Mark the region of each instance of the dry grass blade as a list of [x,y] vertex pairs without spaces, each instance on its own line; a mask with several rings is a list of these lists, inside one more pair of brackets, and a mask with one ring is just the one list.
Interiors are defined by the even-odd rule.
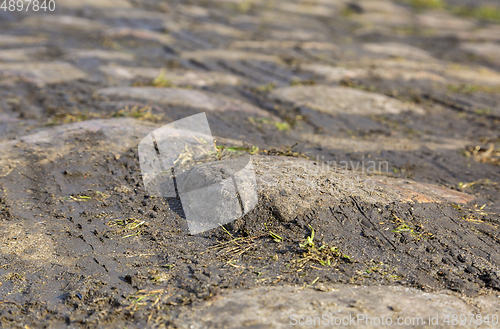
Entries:
[[127,106],[111,115],[113,117],[130,117],[142,120],[157,122],[161,121],[163,119],[163,115],[158,113],[153,113],[153,109],[150,105],[140,108],[137,105],[131,108]]
[[490,143],[486,149],[480,146],[471,147],[473,146],[468,146],[464,152],[466,157],[472,157],[475,161],[483,163],[488,163],[493,164],[500,165],[500,149],[496,148],[494,144]]
[[164,289],[147,291],[149,290],[140,290],[133,294],[126,297],[128,304],[125,308],[133,312],[137,310],[142,307],[146,306],[151,314],[147,321],[150,321],[152,317],[151,315],[157,314],[160,310],[163,303],[164,304],[171,295]]
[[127,238],[141,234],[140,230],[134,231],[137,229],[142,227],[143,226],[147,226],[147,222],[143,220],[143,221],[136,219],[129,218],[131,219],[114,220],[107,223],[106,224],[111,227],[115,227],[118,228],[116,233],[119,234],[130,233],[126,235],[121,237],[123,240],[123,238]]
[[219,255],[226,257],[230,257],[229,262],[240,256],[246,252],[256,247],[257,245],[257,239],[258,239],[266,235],[264,234],[256,236],[248,237],[242,237],[234,238],[231,234],[232,240],[222,242],[222,240],[215,245],[208,248],[210,250],[214,250],[219,252]]

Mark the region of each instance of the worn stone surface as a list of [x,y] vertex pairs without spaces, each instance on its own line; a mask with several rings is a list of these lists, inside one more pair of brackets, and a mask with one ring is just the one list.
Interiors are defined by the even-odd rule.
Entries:
[[134,59],[134,55],[133,54],[115,51],[111,51],[95,49],[68,49],[67,51],[66,58],[70,59],[93,58],[104,60],[113,61],[115,60],[130,61]]
[[444,72],[448,75],[462,80],[465,84],[466,82],[483,85],[500,85],[500,74],[498,71],[494,70],[484,67],[469,67],[465,66],[463,67],[457,66],[459,67],[452,67]]
[[[219,327],[234,328],[251,326],[261,328],[287,328],[294,327],[305,328],[312,326],[319,328],[330,328],[334,326],[373,328],[397,324],[398,319],[402,325],[409,328],[432,328],[443,322],[448,314],[475,314],[479,312],[499,316],[498,296],[463,299],[447,292],[423,293],[419,290],[396,287],[360,287],[344,285],[330,285],[316,284],[315,288],[267,287],[249,290],[238,290],[225,292],[206,302],[195,305],[179,315],[174,322],[179,328],[214,328]],[[485,323],[481,325],[459,326],[465,328],[496,328],[493,324]]]
[[292,102],[297,106],[304,106],[309,107],[315,110],[331,114],[346,113],[357,115],[381,114],[388,113],[397,114],[406,111],[412,111],[418,114],[424,114],[423,110],[417,107],[412,107],[398,101],[379,94],[362,91],[349,88],[339,87],[313,86],[306,86],[302,87],[288,87],[274,90],[271,94],[276,98],[285,101]]
[[292,13],[297,14],[303,14],[316,16],[323,17],[332,17],[335,13],[334,8],[327,6],[320,5],[316,4],[301,3],[297,4],[293,3],[279,3],[277,7],[281,10]]
[[[437,77],[440,76],[450,83],[455,79],[463,83],[470,83],[482,85],[496,85],[500,84],[500,74],[496,71],[480,65],[471,66],[467,65],[448,64],[433,61],[427,62],[423,62],[411,60],[377,59],[365,59],[355,64],[352,62],[345,63],[350,67],[363,66],[366,70],[380,74],[382,78],[399,77],[408,77],[429,76],[430,80],[445,81]],[[304,66],[320,74],[323,66]],[[354,75],[357,77],[362,75],[362,71],[358,69]],[[325,69],[326,77],[328,71]]]
[[0,45],[8,45],[31,44],[35,44],[42,43],[46,41],[46,38],[42,37],[30,36],[15,36],[3,34],[1,35],[0,36]]
[[[256,169],[258,188],[265,197],[272,199],[273,203],[283,220],[290,221],[308,211],[308,207],[316,202],[325,195],[339,201],[354,195],[361,202],[385,206],[391,203],[410,202],[439,203],[444,202],[468,203],[473,200],[473,196],[458,192],[444,189],[440,187],[373,175],[368,175],[364,172],[350,171],[341,168],[326,164],[316,164],[310,161],[294,159],[262,158],[254,157],[253,161]],[[298,198],[292,197],[299,194]]]
[[143,29],[121,28],[117,28],[115,29],[110,29],[105,33],[110,37],[118,37],[132,36],[141,39],[149,40],[157,42],[161,44],[168,45],[172,43],[172,38],[168,35],[148,30]]
[[417,22],[418,26],[425,28],[436,29],[437,33],[444,33],[452,31],[457,31],[472,30],[475,25],[473,21],[469,19],[465,19],[453,16],[446,13],[440,12],[430,13],[422,14],[417,16]]
[[238,29],[227,26],[222,24],[212,23],[203,23],[197,24],[192,26],[193,31],[197,32],[201,32],[210,31],[211,33],[215,33],[224,36],[241,39],[248,38],[249,34],[245,32]]
[[0,71],[23,75],[38,84],[67,82],[68,81],[85,78],[86,74],[82,71],[67,63],[61,62],[53,62],[49,63],[37,62],[31,62],[29,63],[0,63]]
[[427,52],[420,49],[416,47],[408,45],[396,43],[378,43],[376,44],[364,44],[363,48],[373,53],[378,54],[382,54],[387,56],[409,58],[407,59],[429,60],[433,59],[431,55]]
[[[362,15],[356,16],[355,20],[363,24],[368,24],[369,28],[377,30],[383,30],[383,27],[389,26],[395,28],[407,27],[411,25],[411,16],[405,13],[396,15],[392,14],[384,13],[373,12],[371,13],[367,13]],[[356,32],[359,34],[361,29]]]
[[241,79],[233,75],[216,72],[190,71],[170,70],[162,70],[161,68],[141,67],[128,67],[111,65],[100,67],[100,70],[111,77],[119,79],[129,79],[146,78],[152,80],[160,76],[173,85],[186,86],[196,86],[201,87],[219,84],[224,85],[236,85],[240,83]]
[[201,60],[202,61],[206,59],[217,60],[217,59],[230,60],[251,60],[258,61],[273,62],[280,63],[281,61],[278,57],[274,56],[255,53],[239,51],[225,50],[209,50],[205,51],[187,52],[181,54],[181,58]]
[[374,27],[378,28],[382,27],[401,28],[408,27],[412,25],[411,11],[398,4],[393,3],[389,1],[363,1],[358,4],[362,10],[362,12],[358,12],[354,11],[351,16],[353,20],[369,28]]
[[402,80],[406,81],[415,80],[429,80],[442,83],[447,82],[446,78],[441,75],[435,73],[419,70],[408,69],[407,70],[380,68],[373,67],[372,69],[356,68],[335,67],[331,66],[318,64],[308,64],[301,66],[301,69],[312,72],[323,77],[329,81],[338,83],[346,79],[366,78],[371,77],[392,80]]
[[494,62],[499,62],[498,54],[500,53],[500,45],[493,43],[463,43],[460,47],[460,49],[464,50],[471,53],[490,60]]
[[324,147],[331,145],[333,149],[355,152],[363,152],[389,150],[400,151],[415,151],[423,148],[427,148],[434,151],[442,149],[458,150],[466,147],[470,142],[462,140],[447,138],[430,138],[427,140],[415,141],[415,140],[398,137],[380,137],[367,139],[339,138],[313,134],[303,134],[302,137],[309,142]]
[[34,15],[27,18],[22,21],[21,26],[30,26],[34,28],[43,30],[48,29],[70,29],[85,32],[98,32],[103,30],[106,26],[100,22],[84,18],[72,16],[60,15],[45,15]]
[[500,41],[500,27],[497,25],[491,25],[486,27],[471,31],[465,31],[457,33],[458,38],[465,40],[480,41]]
[[24,61],[35,60],[37,56],[46,51],[46,49],[42,47],[31,47],[29,48],[12,49],[4,50],[0,50],[0,61],[10,62],[11,61]]
[[209,11],[205,8],[200,6],[190,6],[180,5],[177,10],[183,14],[194,17],[205,17],[209,15]]
[[326,40],[325,36],[318,32],[314,32],[301,29],[292,29],[294,30],[280,31],[272,31],[269,36],[273,39],[287,41],[293,40],[296,41],[310,41],[312,40],[317,41],[321,41]]
[[64,7],[75,8],[95,7],[100,8],[111,8],[115,9],[120,8],[130,8],[131,6],[130,2],[123,0],[111,0],[107,1],[91,0],[77,1],[79,0],[62,0],[57,4]]
[[351,79],[360,77],[364,77],[369,75],[369,70],[357,68],[351,69],[343,67],[336,67],[327,65],[315,64],[307,64],[301,66],[301,69],[315,73],[315,74],[323,77],[329,81],[335,82],[339,82],[346,78],[350,78]]
[[267,41],[236,41],[230,44],[231,48],[240,49],[267,49],[271,48],[284,49],[288,50],[292,48],[311,49],[316,49],[337,51],[339,48],[333,44],[326,42],[313,42],[287,41]]
[[270,118],[272,117],[269,113],[252,105],[230,98],[214,94],[193,90],[169,88],[141,87],[130,88],[116,87],[96,91],[96,96],[120,97],[137,98],[161,103],[169,105],[176,105],[180,106],[193,107],[200,110],[211,111],[222,111],[220,112],[233,111]]

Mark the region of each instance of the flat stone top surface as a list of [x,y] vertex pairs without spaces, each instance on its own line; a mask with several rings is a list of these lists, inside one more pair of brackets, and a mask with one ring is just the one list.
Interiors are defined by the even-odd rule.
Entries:
[[301,86],[299,87],[286,87],[274,90],[271,95],[282,101],[288,101],[297,106],[305,106],[323,112],[335,115],[335,114],[342,113],[357,115],[388,114],[398,114],[404,111],[412,111],[418,114],[425,114],[424,110],[414,106],[413,107],[383,95],[358,90],[350,88],[340,87],[314,86]]
[[[229,327],[244,327],[250,322],[254,327],[271,328],[308,327],[329,328],[333,326],[375,328],[398,324],[410,328],[430,328],[441,325],[445,325],[448,314],[472,314],[468,317],[475,320],[474,315],[479,309],[486,314],[498,314],[498,296],[481,297],[466,300],[445,292],[431,293],[423,293],[417,290],[398,287],[382,286],[363,287],[346,285],[328,285],[318,284],[311,287],[264,287],[255,289],[232,291],[216,296],[212,300],[190,307],[176,318],[174,323],[180,328]],[[485,322],[480,325],[470,323],[472,328],[496,328],[495,324]]]

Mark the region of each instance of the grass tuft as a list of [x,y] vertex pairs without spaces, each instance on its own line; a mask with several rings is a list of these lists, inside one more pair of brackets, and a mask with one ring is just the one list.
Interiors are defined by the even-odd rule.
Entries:
[[143,232],[141,230],[137,230],[143,226],[147,226],[147,225],[146,221],[142,221],[137,219],[123,219],[119,220],[114,220],[107,223],[108,226],[113,227],[118,227],[118,234],[130,233],[120,237],[123,239],[139,235]]
[[451,12],[456,15],[465,17],[469,17],[484,21],[500,23],[500,7],[493,5],[484,5],[473,8],[466,6],[455,6],[450,8]]
[[255,88],[257,91],[266,93],[270,92],[276,88],[276,83],[272,82],[270,83],[264,84],[259,86]]
[[352,259],[348,255],[341,253],[338,247],[332,246],[328,246],[327,244],[323,244],[319,247],[314,243],[315,232],[313,228],[309,225],[311,232],[310,236],[307,237],[306,240],[301,243],[299,243],[299,247],[304,250],[303,257],[296,262],[304,264],[308,262],[315,262],[320,264],[324,266],[331,266],[337,263],[341,259],[348,260]]
[[448,5],[445,0],[399,0],[399,2],[407,3],[416,10],[419,11],[429,9],[444,9],[458,16],[474,18],[480,20],[490,22],[500,23],[500,7],[496,5],[491,4],[475,6],[475,7],[461,5],[457,6]]
[[214,246],[207,248],[211,251],[214,250],[219,252],[219,255],[224,257],[228,259],[227,262],[230,265],[237,267],[233,264],[236,258],[257,247],[257,243],[258,239],[266,235],[263,234],[257,236],[245,237],[236,237],[231,233],[222,225],[220,225],[221,229],[229,236],[230,240],[228,241],[220,241]]
[[498,86],[477,85],[473,84],[462,84],[458,85],[450,84],[447,87],[448,91],[453,93],[468,94],[466,95],[472,94],[477,92],[490,93],[500,93],[500,87]]
[[273,126],[279,130],[280,131],[289,131],[291,128],[290,124],[286,122],[279,122],[267,119],[268,118],[260,118],[248,117],[249,122],[254,125],[258,128],[260,129],[265,125],[269,126]]
[[446,5],[445,1],[441,0],[400,0],[400,2],[403,2],[408,4],[414,8],[415,10],[436,9],[440,9],[445,7]]
[[157,87],[173,87],[172,83],[166,78],[166,73],[165,69],[161,69],[160,73],[159,74],[151,83],[152,86]]
[[157,122],[161,121],[164,117],[160,114],[152,114],[152,106],[146,106],[140,109],[139,106],[134,106],[132,109],[127,106],[125,108],[120,110],[116,112],[111,115],[113,117],[130,117],[142,120]]
[[489,143],[487,147],[482,147],[478,145],[476,146],[468,146],[465,150],[461,151],[464,156],[473,158],[477,162],[484,163],[488,163],[498,165],[500,165],[500,148],[496,147],[494,143]]

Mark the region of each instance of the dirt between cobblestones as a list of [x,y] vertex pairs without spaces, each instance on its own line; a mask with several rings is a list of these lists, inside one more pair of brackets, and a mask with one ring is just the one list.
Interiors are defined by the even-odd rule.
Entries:
[[[497,314],[500,285],[500,113],[500,65],[489,54],[491,47],[461,47],[465,42],[485,43],[499,22],[455,15],[452,9],[467,1],[449,1],[446,8],[411,7],[419,1],[293,1],[287,2],[243,1],[141,1],[79,2],[67,0],[58,2],[56,13],[0,11],[0,321],[3,327],[36,328],[70,327],[271,328],[289,327],[291,314],[358,313],[393,316],[428,316],[429,311]],[[137,149],[142,138],[162,125],[205,111],[222,160],[238,152],[250,154],[255,171],[259,201],[254,209],[233,223],[195,235],[189,234],[180,199],[152,197],[144,187]],[[397,21],[398,14],[410,20]]]

